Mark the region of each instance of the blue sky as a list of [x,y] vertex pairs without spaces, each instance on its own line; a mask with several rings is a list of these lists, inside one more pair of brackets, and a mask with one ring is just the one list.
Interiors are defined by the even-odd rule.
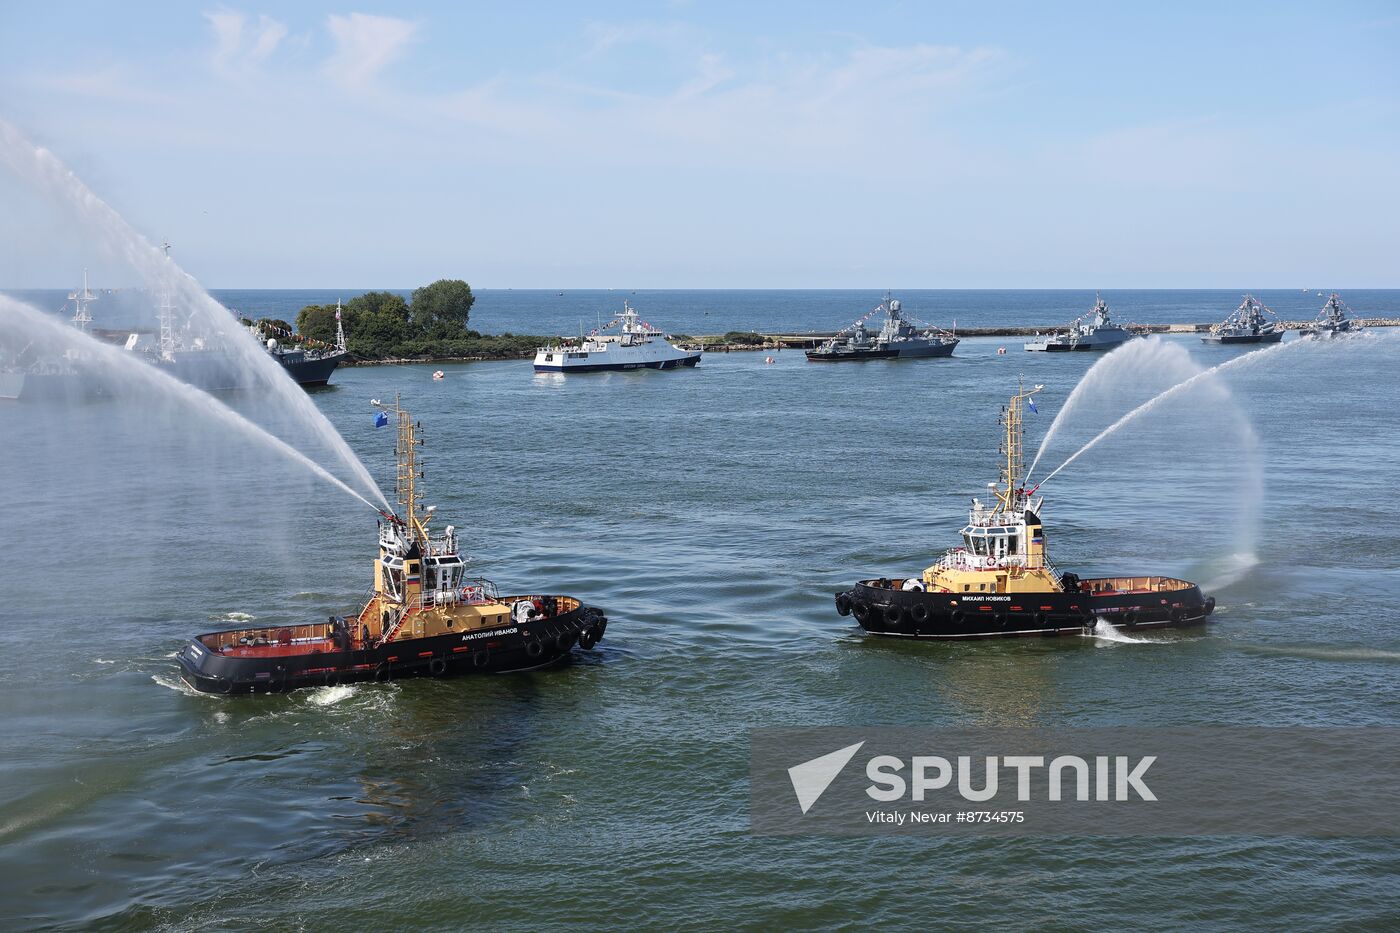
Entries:
[[[211,287],[408,287],[448,275],[489,287],[1400,287],[1400,6],[1392,3],[1264,4],[999,3],[674,3],[329,5],[71,4],[0,3],[0,115],[55,152],[151,239],[170,239],[182,264]],[[69,221],[0,171],[1,282],[13,288],[67,284],[81,252]]]

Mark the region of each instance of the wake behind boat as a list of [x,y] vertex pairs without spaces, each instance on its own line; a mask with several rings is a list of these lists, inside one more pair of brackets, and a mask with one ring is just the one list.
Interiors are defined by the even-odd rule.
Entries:
[[196,636],[177,656],[182,679],[197,691],[225,694],[283,692],[298,688],[407,677],[531,670],[562,661],[576,645],[588,651],[603,635],[608,622],[601,611],[567,595],[533,594],[502,596],[490,580],[468,578],[453,525],[438,533],[429,530],[434,508],[420,509],[417,426],[396,400],[394,405],[378,405],[383,415],[397,417],[398,499],[404,514],[385,513],[379,528],[373,587],[369,600],[357,614],[316,623],[219,631]]
[[968,523],[962,530],[963,545],[950,550],[916,577],[866,579],[834,596],[839,615],[854,615],[861,627],[872,634],[918,638],[955,639],[1078,633],[1105,623],[1117,629],[1149,628],[1203,623],[1214,610],[1214,598],[1205,599],[1194,583],[1161,575],[1139,574],[1086,578],[1058,570],[1050,561],[1041,514],[1044,501],[1023,487],[1022,416],[1024,403],[1041,387],[1015,393],[1003,415],[1005,464],[998,484],[989,484],[997,501],[988,505],[974,498]]
[[[880,359],[900,359],[949,357],[960,341],[955,335],[922,322],[923,330],[916,326],[914,321],[903,314],[901,301],[887,294],[877,307],[814,350],[807,351],[806,358],[813,362],[832,362]],[[884,315],[880,331],[873,333],[866,327],[866,321],[878,314]]]
[[[640,319],[636,311],[624,299],[624,308],[608,324],[594,331],[575,346],[562,344],[538,349],[533,363],[535,372],[573,373],[643,369],[668,369],[697,366],[703,351],[689,350],[675,346],[667,335]],[[602,333],[614,327],[620,327],[617,334]]]

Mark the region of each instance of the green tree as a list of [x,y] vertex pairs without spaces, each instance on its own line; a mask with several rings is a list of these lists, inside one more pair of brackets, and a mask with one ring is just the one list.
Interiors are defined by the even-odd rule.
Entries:
[[296,319],[296,330],[302,336],[330,343],[335,342],[336,334],[335,307],[327,305],[312,305],[302,308]]
[[418,337],[435,340],[460,338],[465,336],[471,308],[475,299],[470,287],[464,280],[442,279],[413,291],[410,321],[412,332]]

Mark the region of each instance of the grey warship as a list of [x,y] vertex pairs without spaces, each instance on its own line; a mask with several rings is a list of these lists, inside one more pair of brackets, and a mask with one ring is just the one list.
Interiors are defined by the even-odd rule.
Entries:
[[[949,357],[960,341],[954,334],[924,323],[922,331],[912,319],[904,317],[901,301],[887,294],[878,306],[856,322],[819,347],[806,353],[807,360],[816,362]],[[866,321],[877,314],[885,315],[880,331],[872,333],[866,326]]]
[[1314,322],[1303,330],[1303,336],[1325,339],[1358,332],[1355,321],[1347,315],[1348,309],[1337,293],[1332,293]]
[[1201,339],[1204,343],[1223,344],[1274,343],[1281,341],[1285,330],[1272,312],[1251,295],[1246,294],[1240,306],[1233,313]]
[[1101,297],[1096,296],[1096,303],[1090,311],[1070,323],[1066,330],[1042,336],[1025,344],[1023,349],[1034,352],[1104,351],[1114,349],[1137,336],[1111,320],[1109,308]]

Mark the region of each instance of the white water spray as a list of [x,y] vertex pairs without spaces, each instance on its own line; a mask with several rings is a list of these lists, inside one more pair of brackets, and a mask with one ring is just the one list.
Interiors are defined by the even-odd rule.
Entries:
[[[219,424],[237,431],[239,435],[290,460],[378,511],[378,506],[304,454],[239,414],[212,396],[181,381],[131,355],[126,351],[92,337],[25,303],[0,295],[0,320],[7,335],[56,350],[60,347],[74,353],[56,352],[52,355],[83,361],[84,368],[99,368],[112,377],[101,381],[104,385],[119,384],[152,390],[175,400]],[[78,373],[72,378],[83,381],[85,375]]]
[[1084,634],[1088,637],[1092,637],[1107,642],[1129,644],[1153,644],[1147,639],[1132,637],[1122,632],[1104,620],[1098,619],[1095,623],[1091,631]]
[[1138,418],[1160,406],[1164,402],[1191,387],[1225,370],[1258,363],[1295,347],[1307,345],[1310,341],[1298,340],[1288,343],[1280,343],[1268,349],[1247,353],[1203,371],[1169,388],[1133,409],[1102,431],[1072,455],[1037,485],[1043,485],[1088,451]]
[[348,470],[361,498],[371,497],[387,510],[388,502],[362,462],[310,398],[263,349],[255,338],[190,275],[179,268],[168,256],[139,233],[47,149],[33,145],[14,127],[0,118],[0,160],[20,177],[74,211],[86,229],[95,232],[106,249],[129,264],[152,292],[170,291],[173,300],[197,321],[206,335],[215,337],[230,351],[235,353],[244,371],[258,380],[259,387],[273,393],[280,410],[296,414],[306,432],[333,454]]
[[1096,391],[1109,388],[1111,384],[1119,381],[1126,370],[1131,373],[1160,373],[1173,366],[1179,371],[1188,366],[1192,375],[1200,370],[1181,347],[1155,336],[1144,339],[1131,341],[1121,347],[1103,355],[1085,372],[1057,412],[1039,446],[1027,474],[1028,480],[1034,476],[1036,468],[1064,424],[1074,418]]

